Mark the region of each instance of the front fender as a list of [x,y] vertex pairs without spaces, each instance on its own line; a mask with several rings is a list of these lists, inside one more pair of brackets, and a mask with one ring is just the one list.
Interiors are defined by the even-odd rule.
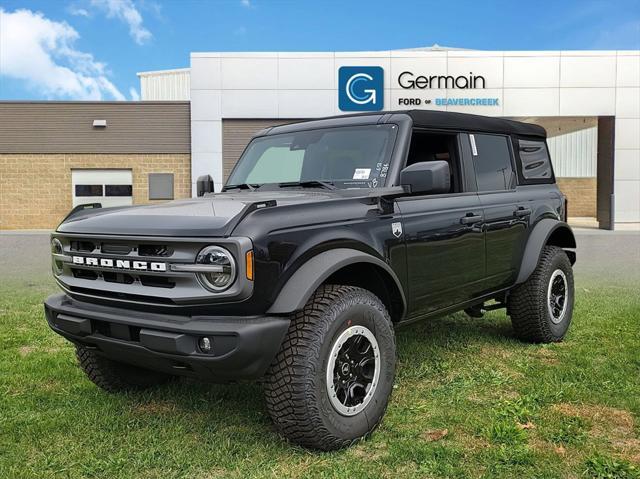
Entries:
[[[564,248],[576,248],[575,238],[568,224],[564,222],[549,218],[546,218],[539,221],[533,228],[526,245],[519,272],[516,282],[516,284],[520,284],[526,281],[533,272],[537,265],[544,246],[550,244]],[[572,265],[575,261],[575,253],[571,252]]]
[[395,273],[389,265],[380,259],[364,252],[348,248],[335,248],[321,253],[311,258],[294,273],[284,285],[267,314],[287,314],[302,309],[315,290],[328,278],[334,273],[347,266],[358,263],[368,263],[380,268],[393,280],[402,299],[403,311],[406,311],[406,299],[400,282]]

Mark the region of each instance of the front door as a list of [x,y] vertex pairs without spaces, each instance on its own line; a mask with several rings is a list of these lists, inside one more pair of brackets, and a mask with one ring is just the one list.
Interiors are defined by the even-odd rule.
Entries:
[[485,275],[485,251],[484,234],[482,230],[483,214],[479,198],[476,193],[461,193],[457,194],[400,198],[397,202],[402,215],[407,254],[407,264],[409,291],[410,316],[416,317],[472,299],[482,288],[482,281]]

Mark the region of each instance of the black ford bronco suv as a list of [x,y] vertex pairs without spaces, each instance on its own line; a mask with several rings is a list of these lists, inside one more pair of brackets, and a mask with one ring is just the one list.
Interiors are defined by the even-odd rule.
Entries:
[[507,308],[516,336],[531,342],[561,341],[570,325],[574,298],[575,237],[566,222],[566,201],[556,185],[543,127],[503,119],[436,111],[406,111],[334,117],[274,127],[259,132],[248,145],[221,192],[213,195],[210,177],[199,179],[197,198],[147,206],[76,209],[61,223],[51,238],[53,275],[64,293],[49,297],[44,304],[49,327],[75,344],[80,367],[95,384],[108,391],[148,387],[180,375],[218,382],[262,379],[268,412],[277,428],[287,439],[304,446],[326,450],[343,447],[370,433],[382,419],[393,387],[396,363],[395,326],[459,310],[478,317],[487,309]]

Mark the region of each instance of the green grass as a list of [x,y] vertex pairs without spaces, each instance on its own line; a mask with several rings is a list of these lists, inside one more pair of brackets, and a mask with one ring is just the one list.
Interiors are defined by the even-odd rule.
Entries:
[[313,453],[285,443],[272,429],[265,413],[259,385],[207,385],[184,380],[143,393],[113,396],[94,387],[76,367],[72,347],[48,329],[42,316],[42,299],[52,287],[34,284],[30,288],[5,286],[0,291],[0,478],[93,477],[110,478],[323,477],[433,477],[640,478],[640,296],[636,287],[578,287],[574,323],[564,344],[528,345],[513,339],[509,321],[503,312],[494,312],[479,320],[457,314],[398,330],[399,361],[396,385],[384,422],[371,438],[347,450],[331,453]]

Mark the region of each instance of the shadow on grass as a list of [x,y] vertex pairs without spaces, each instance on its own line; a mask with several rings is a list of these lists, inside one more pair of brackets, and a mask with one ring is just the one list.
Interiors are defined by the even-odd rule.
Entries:
[[[171,383],[145,391],[123,395],[122,399],[132,415],[149,419],[155,416],[166,418],[181,418],[196,428],[222,430],[227,438],[246,442],[249,436],[252,442],[266,446],[274,446],[274,440],[281,445],[286,444],[277,434],[267,417],[260,382],[229,384],[204,383],[190,378],[178,378]],[[437,369],[431,370],[430,365],[440,364],[454,351],[471,354],[474,349],[479,349],[488,344],[496,344],[514,341],[511,328],[503,313],[494,313],[488,318],[472,319],[462,313],[411,324],[397,330],[398,353],[401,363],[398,372],[402,376],[412,376],[411,371],[421,369],[421,365],[426,365],[431,374],[438,374]],[[155,425],[161,427],[163,422]]]

